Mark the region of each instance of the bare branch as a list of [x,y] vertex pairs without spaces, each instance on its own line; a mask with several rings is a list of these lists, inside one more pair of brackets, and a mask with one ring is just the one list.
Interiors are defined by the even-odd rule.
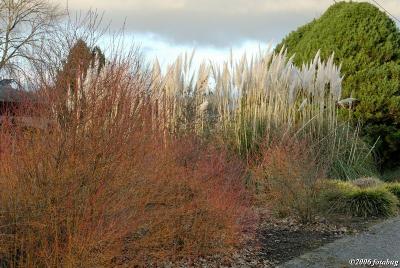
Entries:
[[55,29],[55,23],[61,15],[57,6],[51,4],[46,0],[0,0],[0,75],[11,75],[20,70],[25,66],[37,60],[40,61],[41,57],[39,53],[35,53],[51,35],[50,33]]

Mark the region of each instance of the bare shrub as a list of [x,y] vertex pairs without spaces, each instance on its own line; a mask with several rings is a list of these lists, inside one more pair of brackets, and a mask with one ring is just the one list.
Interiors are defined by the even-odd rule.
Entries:
[[121,191],[126,168],[130,166],[128,162],[128,148],[133,150],[139,134],[145,129],[140,124],[141,114],[132,112],[138,85],[127,80],[129,77],[123,68],[113,67],[108,70],[106,78],[88,86],[87,91],[90,101],[80,102],[70,106],[71,110],[56,110],[67,100],[60,88],[43,89],[40,101],[42,102],[40,116],[51,122],[49,128],[28,130],[22,125],[2,125],[2,135],[9,139],[2,139],[1,171],[2,225],[1,232],[6,238],[1,248],[1,256],[12,266],[93,266],[107,263],[110,257],[116,254],[129,224],[129,216],[122,213],[129,201],[129,195]]
[[61,83],[49,88],[43,88],[37,94],[39,102],[31,101],[23,110],[29,107],[36,116],[47,119],[47,127],[27,129],[24,124],[16,123],[11,116],[6,118],[0,127],[0,264],[11,267],[38,267],[42,266],[83,267],[107,267],[119,264],[144,265],[146,260],[156,263],[170,258],[196,256],[228,251],[239,242],[243,218],[247,212],[247,198],[241,181],[243,172],[240,162],[231,158],[222,151],[192,142],[175,142],[168,136],[170,146],[165,146],[163,133],[159,133],[152,121],[152,112],[147,103],[147,90],[145,80],[129,61],[117,60],[108,64],[101,73],[96,76],[82,80],[82,84],[72,99],[67,89],[68,85]]
[[[125,251],[129,253],[129,260],[134,264],[143,263],[162,262],[169,258],[176,259],[201,256],[212,254],[225,254],[241,243],[241,234],[244,230],[245,225],[252,216],[248,208],[248,195],[244,189],[242,179],[244,170],[241,163],[228,157],[225,153],[208,146],[200,146],[191,139],[177,142],[173,142],[165,154],[159,154],[156,149],[149,152],[150,156],[146,160],[145,171],[141,180],[137,179],[137,193],[144,196],[134,199],[133,204],[138,210],[136,226],[130,237]],[[251,228],[250,224],[245,228]]]
[[295,215],[303,222],[308,222],[313,220],[316,212],[316,202],[320,179],[323,178],[326,172],[326,164],[314,154],[309,141],[302,139],[290,138],[277,143],[275,142],[262,150],[262,158],[256,173],[257,177],[261,180],[260,185],[264,186],[265,194],[267,196],[266,200],[270,201],[277,212],[282,216]]

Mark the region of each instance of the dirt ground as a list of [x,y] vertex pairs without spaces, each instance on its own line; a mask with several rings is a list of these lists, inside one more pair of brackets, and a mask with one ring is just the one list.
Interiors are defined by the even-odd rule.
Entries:
[[266,220],[261,226],[258,236],[260,243],[260,258],[268,259],[272,264],[277,265],[286,262],[307,252],[311,251],[341,238],[349,234],[356,234],[368,230],[371,225],[379,221],[376,219],[367,220],[363,219],[352,219],[336,217],[334,221],[329,222],[324,219],[320,219],[314,223],[308,224],[301,224],[292,219],[276,219]]

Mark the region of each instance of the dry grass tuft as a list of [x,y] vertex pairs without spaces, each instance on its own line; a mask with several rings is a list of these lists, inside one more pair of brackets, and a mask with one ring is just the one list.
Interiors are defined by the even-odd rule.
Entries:
[[358,187],[363,189],[368,188],[378,187],[383,185],[384,183],[384,182],[377,178],[371,177],[367,177],[363,178],[359,178],[353,181],[352,180],[352,184]]

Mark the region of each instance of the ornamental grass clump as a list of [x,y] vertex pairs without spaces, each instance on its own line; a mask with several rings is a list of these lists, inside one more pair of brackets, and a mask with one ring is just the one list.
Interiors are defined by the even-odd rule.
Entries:
[[345,196],[345,204],[347,213],[353,215],[351,216],[363,217],[365,218],[373,216],[378,217],[387,217],[395,215],[397,211],[397,206],[399,202],[397,198],[387,190],[383,188],[368,188],[366,189],[362,189],[351,192],[348,192]]
[[178,134],[192,129],[200,136],[211,134],[222,138],[223,142],[228,144],[243,157],[248,160],[257,153],[261,142],[277,140],[288,134],[311,140],[311,145],[318,151],[322,149],[331,162],[331,175],[336,178],[353,179],[366,174],[372,175],[374,167],[371,148],[367,146],[359,138],[357,129],[352,128],[348,123],[338,121],[338,108],[336,104],[341,98],[341,81],[340,67],[333,63],[333,55],[325,62],[321,60],[318,52],[312,61],[297,68],[293,63],[293,58],[288,58],[283,49],[280,53],[262,52],[249,60],[245,55],[237,62],[232,57],[220,66],[215,64],[203,64],[195,71],[191,69],[192,56],[179,57],[163,74],[157,61],[154,65],[152,73],[153,83],[151,98],[156,122],[162,126],[165,133]]
[[[206,120],[204,103],[208,103],[208,109],[216,120],[216,128],[227,135],[233,134],[234,144],[240,153],[247,154],[266,133],[273,133],[278,130],[286,129],[315,131],[314,135],[321,136],[326,133],[326,129],[333,131],[337,124],[335,102],[340,99],[341,91],[341,82],[340,69],[330,61],[323,63],[317,54],[313,62],[300,68],[294,66],[283,51],[278,54],[264,53],[250,61],[244,56],[238,63],[234,63],[232,58],[221,66],[201,64],[197,74],[190,71],[190,60],[187,56],[183,59],[179,58],[167,71],[165,76],[161,77],[158,65],[154,67],[153,76],[159,79],[156,95],[163,98],[155,98],[157,108],[162,110],[164,118],[160,118],[171,131],[175,131],[182,123]],[[202,132],[204,123],[195,124],[198,133]]]
[[389,183],[385,185],[386,189],[396,196],[396,197],[400,199],[400,183]]
[[[331,6],[319,17],[293,31],[275,48],[278,53],[283,47],[287,48],[290,56],[295,55],[294,61],[297,66],[301,66],[303,62],[312,60],[317,51],[321,51],[322,58],[326,60],[335,52],[335,64],[342,64],[342,70],[345,75],[343,82],[343,98],[354,98],[359,101],[358,105],[354,105],[354,111],[351,115],[355,122],[362,121],[362,134],[370,144],[374,146],[380,157],[381,167],[384,171],[388,171],[400,165],[400,79],[400,31],[392,17],[370,1],[335,1],[336,3]],[[349,115],[345,110],[343,115],[346,119]]]
[[380,187],[362,188],[355,186],[350,183],[333,181],[334,182],[327,182],[321,194],[320,199],[322,211],[326,213],[342,214],[355,217],[361,217],[365,218],[372,217],[389,217],[395,215],[397,212],[397,208],[399,201],[396,196],[395,196],[384,187]]

